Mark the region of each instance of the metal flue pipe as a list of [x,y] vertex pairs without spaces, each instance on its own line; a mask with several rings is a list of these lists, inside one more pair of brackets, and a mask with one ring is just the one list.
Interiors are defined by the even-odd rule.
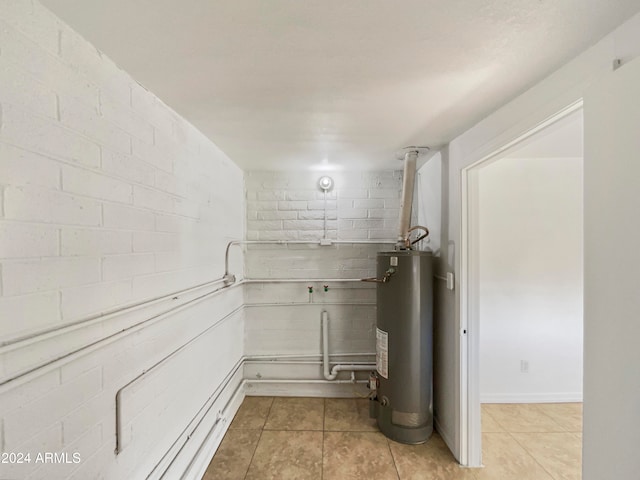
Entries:
[[418,149],[411,149],[406,152],[404,158],[403,184],[401,210],[400,216],[399,231],[397,246],[398,249],[406,249],[410,248],[409,233],[411,218],[411,214],[414,190],[417,160],[419,153]]

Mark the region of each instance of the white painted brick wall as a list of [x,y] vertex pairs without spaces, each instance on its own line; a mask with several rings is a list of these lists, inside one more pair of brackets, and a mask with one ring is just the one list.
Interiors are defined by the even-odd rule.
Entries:
[[[272,355],[285,354],[321,355],[320,319],[322,309],[329,313],[329,331],[330,351],[331,355],[348,355],[375,352],[375,289],[372,284],[329,282],[329,291],[324,293],[324,282],[261,284],[246,287],[246,303],[245,346],[247,355]],[[318,240],[324,236],[325,200],[317,186],[318,172],[248,172],[245,178],[247,206],[247,235],[249,240]],[[331,174],[335,187],[327,196],[327,237],[332,239],[369,241],[378,239],[396,241],[401,191],[401,172],[383,172],[339,172]],[[379,244],[321,246],[313,245],[250,245],[245,249],[246,273],[249,278],[286,278],[309,279],[362,278],[375,276],[376,252],[392,246]],[[286,366],[256,366],[246,371],[268,378],[295,378],[296,371]],[[315,288],[312,296],[308,294],[307,286]],[[315,369],[317,378],[322,378],[320,369]]]
[[[245,180],[247,204],[247,236],[249,240],[318,239],[324,237],[324,223],[325,203],[324,194],[317,186],[317,180],[322,175],[315,172],[265,172],[253,171],[247,173]],[[327,237],[337,239],[396,239],[399,214],[402,176],[400,170],[379,172],[337,172],[330,174],[334,180],[334,187],[327,195],[326,205],[327,217]],[[383,219],[391,219],[387,225]]]
[[[219,278],[224,270],[224,247],[228,241],[244,237],[243,173],[219,148],[38,3],[31,0],[0,0],[0,255],[0,451],[81,452],[82,464],[55,467],[39,465],[0,467],[0,478],[125,478],[141,465],[139,458],[147,453],[154,459],[173,439],[159,431],[154,438],[137,437],[126,457],[115,458],[115,391],[243,303],[242,289],[225,292],[193,308],[171,316],[133,335],[125,335],[93,352],[69,358],[52,370],[37,368],[29,381],[10,378],[58,356],[158,314],[142,311],[81,328],[50,338],[39,334],[68,324],[82,322],[111,310]],[[195,414],[196,402],[216,390],[220,377],[181,375],[182,366],[169,368],[167,382],[182,380],[182,387],[171,394],[171,413],[176,429]],[[227,360],[235,362],[243,347],[243,312],[239,313],[229,329],[218,331],[207,350],[234,353]],[[15,348],[3,344],[34,334],[34,343]],[[199,397],[189,397],[190,382],[198,381]],[[152,395],[147,400],[156,412],[165,410]],[[135,425],[139,433],[147,429],[142,415]],[[195,364],[206,348],[192,354]]]
[[82,198],[57,191],[35,187],[19,186],[4,186],[4,215],[7,220],[74,225],[87,225],[98,226],[101,222],[102,208],[100,202],[92,199]]
[[5,144],[0,143],[0,183],[6,185],[13,183],[21,185],[35,185],[55,189],[60,187],[60,167],[43,156]]
[[98,144],[93,142],[79,133],[65,127],[57,121],[47,118],[38,116],[23,108],[5,101],[2,105],[2,129],[0,129],[0,141],[17,146],[49,156],[53,156],[62,160],[69,160],[97,168],[100,164],[100,148]]
[[62,168],[62,189],[68,192],[89,197],[116,202],[130,204],[132,203],[132,194],[133,190],[132,185],[116,179],[105,176],[104,172],[96,173],[89,171],[66,166]]
[[38,294],[4,297],[0,297],[0,337],[5,338],[9,338],[44,329],[45,327],[57,324],[60,320],[60,294],[56,290]]

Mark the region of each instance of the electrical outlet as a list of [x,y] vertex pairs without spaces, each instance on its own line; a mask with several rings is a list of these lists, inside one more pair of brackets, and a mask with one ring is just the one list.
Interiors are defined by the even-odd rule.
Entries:
[[526,360],[521,360],[521,373],[529,373],[529,362]]

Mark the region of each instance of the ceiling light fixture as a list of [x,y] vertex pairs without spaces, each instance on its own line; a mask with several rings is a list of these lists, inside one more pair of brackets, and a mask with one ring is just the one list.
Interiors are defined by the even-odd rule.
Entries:
[[326,193],[332,189],[334,183],[332,178],[328,176],[322,176],[318,181],[318,187]]

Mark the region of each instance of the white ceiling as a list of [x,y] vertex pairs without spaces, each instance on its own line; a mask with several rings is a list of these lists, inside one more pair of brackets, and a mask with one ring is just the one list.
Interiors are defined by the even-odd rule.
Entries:
[[637,0],[138,0],[40,0],[179,113],[196,125],[244,169],[371,169],[399,167],[393,153],[405,145],[442,145],[607,34],[640,8]]

